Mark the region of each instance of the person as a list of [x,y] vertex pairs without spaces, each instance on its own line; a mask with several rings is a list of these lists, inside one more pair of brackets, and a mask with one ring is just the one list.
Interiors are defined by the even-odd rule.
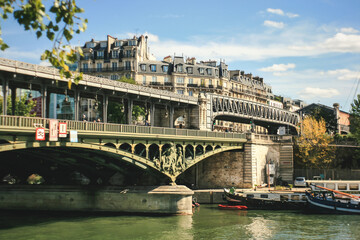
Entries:
[[88,121],[86,119],[86,115],[84,114],[83,113],[82,120],[84,121]]
[[145,120],[145,126],[149,126],[149,124],[148,120]]
[[179,127],[181,130],[183,126],[180,122]]
[[99,124],[101,122],[100,118],[98,118],[97,121]]

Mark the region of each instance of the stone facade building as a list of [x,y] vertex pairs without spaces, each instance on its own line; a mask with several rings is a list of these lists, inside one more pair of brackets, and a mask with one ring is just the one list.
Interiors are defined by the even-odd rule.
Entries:
[[[203,61],[197,62],[195,58],[189,58],[185,59],[181,56],[170,56],[164,57],[162,61],[156,60],[154,56],[150,54],[148,45],[147,36],[134,37],[129,39],[118,39],[108,35],[107,40],[101,41],[96,41],[93,39],[85,44],[82,48],[83,54],[80,58],[78,65],[79,70],[84,73],[113,80],[117,80],[123,77],[134,79],[137,84],[174,92],[180,94],[192,96],[198,96],[199,94],[214,93],[248,100],[266,104],[274,97],[271,86],[265,84],[262,78],[248,74],[241,70],[229,70],[227,65],[221,60],[219,64],[215,61]],[[218,121],[216,125],[230,129],[244,131],[249,130],[251,126],[239,128],[239,124]]]

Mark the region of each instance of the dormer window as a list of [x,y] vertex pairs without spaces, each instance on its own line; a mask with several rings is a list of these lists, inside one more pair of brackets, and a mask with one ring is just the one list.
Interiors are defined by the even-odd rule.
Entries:
[[183,72],[183,65],[179,64],[178,66],[177,64],[177,71],[179,72]]
[[162,69],[163,67],[163,72],[168,72],[168,66],[163,66]]
[[201,73],[203,76],[204,72],[204,68],[199,68],[200,75]]
[[116,41],[115,44],[115,46],[122,46],[122,41]]
[[119,52],[117,51],[112,51],[112,58],[119,58]]
[[89,48],[93,48],[95,44],[92,42],[90,42],[86,44],[86,47]]
[[188,67],[187,69],[187,73],[192,74],[193,72],[193,68],[192,67]]
[[100,45],[100,47],[105,48],[107,46],[107,42],[101,42]]
[[156,72],[156,65],[150,65],[151,72]]
[[136,46],[136,42],[138,41],[135,40],[129,40],[128,45],[131,46]]
[[140,67],[142,71],[146,71],[146,65],[145,64],[141,64]]
[[208,75],[212,75],[212,69],[210,67],[208,70],[207,68],[207,73]]
[[97,51],[97,56],[98,60],[99,58],[103,58],[104,56],[104,51]]

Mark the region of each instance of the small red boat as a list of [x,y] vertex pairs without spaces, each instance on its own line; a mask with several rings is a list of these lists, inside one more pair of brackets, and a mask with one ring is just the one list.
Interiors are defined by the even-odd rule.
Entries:
[[218,205],[219,209],[235,210],[246,210],[247,208],[247,206],[241,205],[226,205],[220,204]]

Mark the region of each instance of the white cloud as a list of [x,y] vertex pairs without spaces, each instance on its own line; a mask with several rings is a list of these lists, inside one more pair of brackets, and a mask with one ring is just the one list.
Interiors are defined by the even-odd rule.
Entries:
[[347,27],[349,28],[342,28],[341,27],[340,32],[345,33],[358,33],[359,31],[358,30],[351,27]]
[[295,68],[296,65],[292,63],[288,63],[290,64],[273,64],[272,66],[259,69],[259,71],[268,72],[283,72],[289,70],[287,69],[291,69]]
[[304,90],[299,93],[302,98],[331,98],[335,96],[340,95],[340,93],[337,89],[331,88],[322,88],[310,87],[306,87]]
[[339,80],[352,80],[357,79],[360,75],[360,73],[358,72],[347,69],[337,69],[335,70],[330,70],[321,74],[325,74],[329,76],[335,77]]
[[360,52],[360,35],[352,34],[337,33],[336,35],[332,37],[327,39],[320,45],[318,46],[330,52]]
[[299,17],[299,14],[290,13],[286,13],[286,15],[290,18],[294,18]]
[[284,14],[283,10],[279,9],[276,9],[268,8],[266,11],[270,13],[271,13],[283,16]]
[[267,20],[264,21],[264,26],[278,28],[280,29],[284,27],[284,23],[282,22],[278,22]]
[[300,17],[299,16],[298,14],[288,12],[286,13],[282,10],[281,9],[277,9],[267,8],[267,10],[266,11],[270,13],[282,16],[286,16],[285,15],[290,18]]

